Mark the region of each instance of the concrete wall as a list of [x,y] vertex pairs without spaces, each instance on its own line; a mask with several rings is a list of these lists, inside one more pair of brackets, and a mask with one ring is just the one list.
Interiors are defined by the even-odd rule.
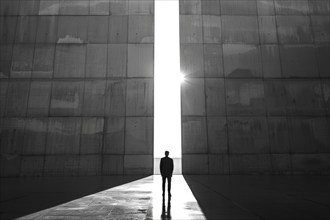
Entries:
[[284,174],[306,174],[310,173],[330,174],[330,98],[329,94],[330,86],[330,42],[329,38],[330,22],[330,2],[325,0],[180,0],[181,69],[186,75],[186,81],[182,86],[182,92],[183,174],[251,174],[255,173]]
[[[153,136],[153,0],[0,0],[0,80],[1,176],[152,174]],[[187,76],[186,83],[182,85],[182,130],[183,174],[245,174],[262,173],[285,174],[329,173],[330,154],[330,91],[329,61],[330,57],[329,23],[330,4],[327,0],[180,0],[181,56],[181,69]]]
[[153,65],[154,5],[153,0],[0,0],[0,7],[0,82],[1,94],[0,98],[1,134],[1,176],[102,175],[133,174],[151,174],[153,169]]

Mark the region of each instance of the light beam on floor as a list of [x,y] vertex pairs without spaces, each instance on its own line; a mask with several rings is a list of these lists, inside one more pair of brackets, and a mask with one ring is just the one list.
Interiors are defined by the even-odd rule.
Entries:
[[170,153],[170,157],[174,158],[174,174],[181,174],[181,117],[180,84],[183,79],[180,70],[180,56],[179,33],[179,0],[155,0],[155,28],[154,57],[155,61],[154,74],[154,156],[154,174],[159,174],[159,162],[161,157],[164,157],[164,151],[168,150]]
[[[163,212],[162,205],[163,207],[161,185],[162,181],[160,175],[153,175],[96,193],[79,198],[32,214],[17,218],[18,220],[35,219],[151,219],[169,219],[186,220],[199,219],[204,220],[206,218],[199,205],[182,175],[175,175],[172,179],[172,198],[169,204],[167,196],[165,198],[166,214],[166,218],[162,217]],[[171,217],[169,218],[168,213]]]

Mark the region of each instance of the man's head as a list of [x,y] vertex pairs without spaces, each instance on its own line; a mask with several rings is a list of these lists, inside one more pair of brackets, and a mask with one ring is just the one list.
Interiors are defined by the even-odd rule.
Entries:
[[169,153],[169,151],[165,151],[165,156],[168,157]]

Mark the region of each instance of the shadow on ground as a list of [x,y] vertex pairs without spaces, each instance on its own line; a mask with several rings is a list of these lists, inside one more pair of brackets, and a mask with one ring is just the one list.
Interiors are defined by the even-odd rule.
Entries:
[[12,219],[20,217],[46,209],[92,194],[124,184],[147,177],[149,175],[139,176],[112,176],[74,177],[53,177],[31,178],[0,178],[0,220],[8,219]]
[[206,218],[208,219],[267,219],[271,220],[286,219],[302,220],[303,219],[330,219],[330,214],[329,210],[330,204],[330,196],[329,177],[325,176],[244,176],[234,175],[230,176],[222,175],[183,175]]

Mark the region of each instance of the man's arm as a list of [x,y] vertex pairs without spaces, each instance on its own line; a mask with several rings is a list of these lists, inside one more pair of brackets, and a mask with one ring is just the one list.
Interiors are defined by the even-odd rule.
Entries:
[[173,161],[173,159],[171,159],[171,173],[173,173],[174,166]]
[[161,159],[160,164],[160,172],[162,175],[163,167],[163,159]]

